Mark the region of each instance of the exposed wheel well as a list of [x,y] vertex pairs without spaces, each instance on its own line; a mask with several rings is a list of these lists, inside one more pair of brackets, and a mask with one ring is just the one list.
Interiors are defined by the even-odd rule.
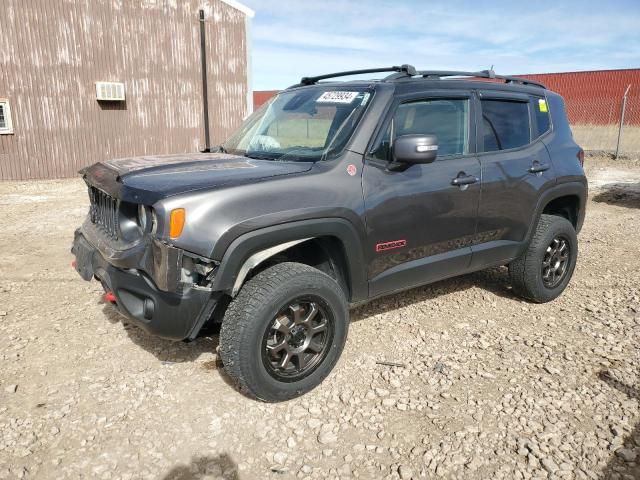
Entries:
[[340,240],[335,237],[328,236],[311,239],[293,246],[288,249],[278,253],[264,261],[253,269],[247,276],[245,281],[267,268],[276,264],[284,262],[295,262],[304,264],[318,269],[335,279],[344,291],[348,301],[351,297],[350,278],[345,249]]
[[568,195],[553,199],[546,205],[542,213],[545,214],[560,216],[570,221],[574,227],[577,227],[578,215],[580,204],[579,197],[575,195]]

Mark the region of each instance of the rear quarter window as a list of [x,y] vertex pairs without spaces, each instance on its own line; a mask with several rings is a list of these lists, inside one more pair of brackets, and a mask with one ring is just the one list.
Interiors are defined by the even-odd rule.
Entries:
[[532,99],[532,103],[536,133],[536,138],[541,136],[550,130],[551,125],[548,101],[543,97],[534,96]]

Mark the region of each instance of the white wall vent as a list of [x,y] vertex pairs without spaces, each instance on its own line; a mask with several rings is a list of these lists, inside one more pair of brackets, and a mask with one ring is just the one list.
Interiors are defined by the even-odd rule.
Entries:
[[125,94],[124,83],[116,82],[96,82],[96,99],[102,101],[125,101]]

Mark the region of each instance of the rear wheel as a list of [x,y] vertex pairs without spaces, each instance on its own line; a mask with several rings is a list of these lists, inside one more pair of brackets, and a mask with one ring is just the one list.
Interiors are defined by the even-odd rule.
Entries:
[[550,215],[541,215],[533,238],[526,251],[509,265],[509,272],[514,292],[523,297],[538,303],[551,301],[561,294],[568,284],[575,268],[578,250],[577,237],[574,227],[566,218]]
[[341,354],[346,338],[348,327],[348,307],[344,293],[335,280],[318,270],[303,264],[284,262],[271,267],[259,273],[247,282],[229,306],[224,318],[220,334],[220,354],[226,372],[244,393],[265,401],[281,401],[301,395],[318,385],[330,372]]

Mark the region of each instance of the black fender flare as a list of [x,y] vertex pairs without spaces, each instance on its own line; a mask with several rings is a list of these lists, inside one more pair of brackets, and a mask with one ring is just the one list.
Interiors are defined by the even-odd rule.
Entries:
[[346,275],[350,293],[348,300],[352,303],[364,300],[368,297],[368,284],[366,276],[366,263],[364,257],[364,243],[354,224],[342,218],[316,218],[275,225],[251,231],[241,235],[231,242],[224,254],[212,284],[212,290],[218,291],[232,292],[233,288],[239,273],[247,260],[253,255],[264,250],[293,241],[322,237],[335,237],[343,244],[348,271]]
[[545,207],[552,201],[558,198],[566,196],[577,196],[579,200],[576,225],[577,234],[581,229],[584,221],[588,191],[586,181],[572,181],[558,184],[545,191],[538,200],[536,207],[535,214],[530,223],[526,238],[525,244],[528,245],[532,238],[537,227],[539,219],[543,212]]

